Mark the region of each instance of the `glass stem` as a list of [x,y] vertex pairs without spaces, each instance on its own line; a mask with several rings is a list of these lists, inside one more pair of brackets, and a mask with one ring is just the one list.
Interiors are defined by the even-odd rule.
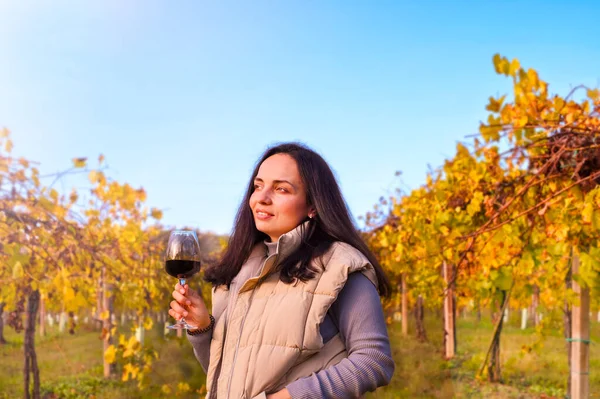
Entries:
[[[185,287],[186,282],[186,278],[183,278],[179,277],[179,281],[180,285],[182,288]],[[180,321],[181,324],[186,324],[184,317],[182,316],[181,320]],[[187,290],[186,293],[187,295]]]

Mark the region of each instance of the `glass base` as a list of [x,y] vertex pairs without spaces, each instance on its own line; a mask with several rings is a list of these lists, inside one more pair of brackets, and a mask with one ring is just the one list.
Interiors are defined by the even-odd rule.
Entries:
[[167,327],[167,328],[175,330],[193,330],[197,329],[197,327],[190,325],[183,319],[176,323]]

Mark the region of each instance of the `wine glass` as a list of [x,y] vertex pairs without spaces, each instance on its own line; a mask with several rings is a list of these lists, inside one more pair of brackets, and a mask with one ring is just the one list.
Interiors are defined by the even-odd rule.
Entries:
[[[179,279],[180,286],[184,287],[188,278],[200,271],[200,248],[198,239],[195,231],[185,230],[173,230],[170,234],[165,257],[165,271],[170,275]],[[189,325],[183,317],[178,322],[167,327],[171,329],[197,329],[197,327]]]

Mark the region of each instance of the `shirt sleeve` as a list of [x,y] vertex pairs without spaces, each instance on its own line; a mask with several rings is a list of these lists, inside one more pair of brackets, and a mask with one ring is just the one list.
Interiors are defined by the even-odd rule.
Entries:
[[376,288],[369,279],[361,273],[353,273],[349,277],[347,282],[329,311],[332,317],[337,324],[342,337],[345,343],[348,356],[337,364],[312,375],[293,382],[286,387],[293,399],[330,398],[357,398],[367,392],[372,391],[381,386],[389,384],[395,369],[395,365],[392,357],[388,333],[379,295]]
[[194,353],[197,359],[201,365],[206,374],[209,366],[210,356],[210,346],[212,338],[213,331],[212,329],[204,333],[197,335],[190,335],[186,333],[187,338],[192,345]]

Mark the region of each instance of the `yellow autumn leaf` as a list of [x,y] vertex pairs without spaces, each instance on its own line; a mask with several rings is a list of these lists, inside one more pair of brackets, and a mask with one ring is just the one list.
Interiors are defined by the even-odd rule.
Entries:
[[40,186],[39,173],[37,169],[36,168],[32,168],[31,171],[31,178],[36,188]]
[[122,381],[126,381],[130,378],[128,377],[131,376],[131,380],[136,379],[139,372],[139,367],[134,365],[130,363],[127,363],[124,367],[123,372]]
[[8,139],[5,144],[5,151],[10,153],[11,152],[13,148],[13,144],[11,140],[9,139]]
[[163,215],[162,211],[156,208],[152,208],[151,211],[151,216],[155,219],[159,220],[161,219]]
[[98,179],[98,172],[94,170],[93,170],[89,172],[88,177],[89,181],[92,183],[96,183]]
[[532,85],[537,85],[538,81],[539,80],[537,71],[533,70],[535,69],[530,68],[527,72],[527,76]]
[[123,353],[123,357],[125,358],[133,356],[140,347],[140,343],[139,342],[134,335],[133,337],[132,335],[128,341],[125,347],[125,349]]
[[520,64],[518,60],[516,58],[512,60],[510,64],[510,75],[514,76],[519,69],[520,68]]
[[[63,285],[63,290],[62,288],[63,294],[63,299],[65,302],[70,304],[75,298],[75,292],[73,288],[69,285]],[[68,309],[71,310],[75,310],[73,309]]]
[[167,384],[163,384],[161,387],[161,392],[167,395],[168,395],[172,393],[172,391],[171,387]]
[[153,321],[150,317],[146,317],[143,324],[144,329],[148,330],[152,329],[153,325]]
[[520,128],[525,127],[528,122],[528,116],[526,115],[521,115],[518,120],[514,123],[515,127],[516,127]]
[[581,214],[583,223],[588,224],[592,223],[593,212],[594,214],[593,203],[591,202],[587,202],[584,206],[583,210]]
[[77,201],[78,197],[77,191],[73,190],[70,195],[69,198],[71,204],[75,203]]
[[177,391],[181,393],[186,393],[190,391],[191,389],[188,383],[184,382],[179,382],[177,386]]
[[109,311],[107,310],[105,310],[101,312],[100,317],[101,320],[105,320],[109,318]]
[[75,168],[82,168],[86,166],[87,157],[80,157],[78,158],[73,158],[72,161]]
[[13,268],[12,275],[14,279],[19,279],[23,277],[24,273],[24,271],[22,265],[20,261],[17,261],[13,266]]
[[501,54],[496,53],[493,57],[493,64],[497,73],[501,73],[501,65],[502,57],[499,55]]
[[560,97],[559,98],[558,96],[554,98],[554,106],[556,110],[557,111],[561,111],[565,105],[565,101]]
[[126,230],[124,231],[123,232],[123,238],[126,242],[133,243],[136,241],[136,237],[135,233],[130,230]]
[[387,248],[389,245],[389,243],[387,238],[385,235],[381,237],[379,241],[379,245],[383,248]]
[[101,164],[104,160],[105,158],[103,154],[100,154],[98,158],[98,162]]
[[114,345],[111,345],[105,350],[104,355],[104,360],[108,363],[114,363],[116,359],[116,347],[115,349]]

